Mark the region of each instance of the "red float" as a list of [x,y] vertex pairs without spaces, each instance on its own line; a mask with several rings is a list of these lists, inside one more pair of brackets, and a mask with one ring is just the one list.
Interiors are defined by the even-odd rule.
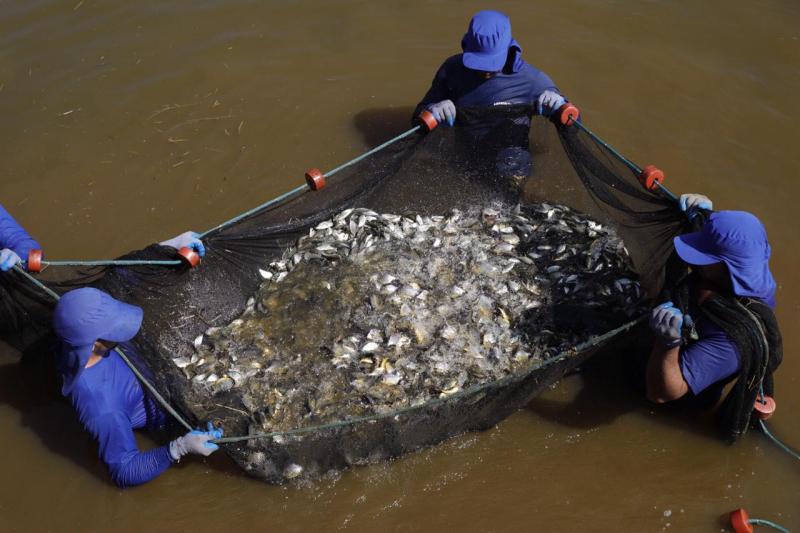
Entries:
[[749,522],[749,515],[742,507],[730,513],[730,519],[731,525],[735,533],[753,533],[753,526]]
[[434,116],[431,112],[427,110],[423,110],[418,117],[422,124],[426,127],[429,132],[436,128],[438,126],[438,122]]
[[759,396],[756,400],[754,406],[754,410],[759,418],[762,420],[766,420],[770,418],[774,413],[776,409],[776,404],[775,399],[769,396],[765,396],[761,397]]
[[182,247],[178,252],[178,254],[184,262],[190,266],[191,269],[197,266],[201,263],[201,258],[199,254],[193,249],[189,247]]
[[663,171],[653,165],[647,165],[642,169],[638,178],[643,187],[651,191],[655,191],[665,178]]
[[559,109],[559,117],[561,124],[567,126],[572,125],[574,121],[578,119],[580,115],[579,109],[574,105],[570,103],[564,103]]
[[27,271],[35,273],[41,272],[42,266],[43,251],[39,249],[30,249],[27,260]]
[[316,191],[320,190],[326,186],[326,180],[324,174],[317,168],[310,168],[305,174],[305,178],[308,186],[311,190]]

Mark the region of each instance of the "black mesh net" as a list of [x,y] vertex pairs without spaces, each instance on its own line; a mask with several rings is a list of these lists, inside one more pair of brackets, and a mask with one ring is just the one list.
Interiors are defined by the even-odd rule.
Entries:
[[[379,212],[439,215],[455,207],[481,206],[494,199],[516,202],[520,196],[494,172],[492,151],[512,144],[532,149],[535,170],[524,191],[524,201],[546,201],[566,205],[615,228],[623,238],[644,289],[653,297],[664,288],[664,270],[672,251],[671,238],[685,230],[685,218],[672,201],[642,188],[635,173],[582,130],[535,118],[529,135],[517,119],[534,114],[527,105],[485,109],[459,109],[459,124],[491,121],[493,142],[476,145],[462,127],[440,127],[429,133],[419,132],[395,143],[376,154],[329,177],[327,187],[317,192],[305,191],[210,234],[204,241],[208,252],[201,266],[191,270],[185,267],[49,268],[37,277],[58,293],[82,286],[96,286],[123,300],[145,309],[143,329],[125,350],[164,396],[193,425],[210,419],[223,426],[227,435],[248,435],[249,422],[235,390],[212,399],[199,393],[172,362],[172,358],[192,355],[192,341],[210,327],[224,325],[240,315],[262,281],[257,269],[275,259],[311,227],[348,207],[365,207]],[[395,456],[427,446],[465,431],[489,427],[530,401],[532,397],[631,327],[631,323],[615,319],[602,325],[607,332],[515,375],[396,412],[340,422],[226,444],[224,449],[244,468],[257,477],[278,482],[292,474],[291,465],[301,465],[306,476]],[[20,350],[38,349],[51,338],[52,299],[17,273],[0,277],[0,327],[4,339]],[[139,259],[173,259],[174,250],[154,245],[124,257]]]

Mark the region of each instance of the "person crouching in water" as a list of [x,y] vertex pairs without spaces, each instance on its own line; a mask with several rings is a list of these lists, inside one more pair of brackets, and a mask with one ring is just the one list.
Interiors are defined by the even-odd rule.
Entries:
[[112,479],[119,487],[129,487],[145,483],[155,478],[187,454],[207,456],[219,448],[209,440],[222,437],[222,430],[209,426],[208,431],[192,431],[164,446],[145,451],[138,450],[134,434],[135,428],[163,429],[167,421],[166,415],[148,394],[115,349],[118,343],[130,341],[139,331],[144,316],[141,308],[118,301],[103,291],[93,288],[82,288],[65,293],[56,306],[54,316],[54,328],[60,344],[57,365],[63,380],[62,394],[69,399],[81,423],[97,442],[100,456],[107,466]]
[[[762,395],[773,395],[773,373],[782,360],[782,340],[774,313],[776,284],[769,268],[770,248],[764,226],[753,214],[741,211],[713,211],[699,231],[674,237],[674,245],[678,256],[690,266],[688,309],[681,310],[672,302],[663,303],[652,310],[650,325],[657,338],[647,364],[646,381],[648,399],[657,403],[696,398],[702,394],[715,403],[719,399],[726,384],[738,378],[717,412],[725,437],[732,442],[746,432],[755,403]],[[711,210],[712,202],[702,195],[684,195],[681,199],[682,208],[690,212],[698,208]],[[692,317],[697,340],[686,340],[682,332]]]

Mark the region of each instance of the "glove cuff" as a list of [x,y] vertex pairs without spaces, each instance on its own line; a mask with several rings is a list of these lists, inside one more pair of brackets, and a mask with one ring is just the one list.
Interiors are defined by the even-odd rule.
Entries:
[[678,346],[682,343],[680,338],[676,339],[667,339],[661,338],[660,340],[665,347],[670,349]]
[[173,462],[178,463],[181,457],[187,453],[181,443],[181,437],[169,442],[169,453],[171,458]]

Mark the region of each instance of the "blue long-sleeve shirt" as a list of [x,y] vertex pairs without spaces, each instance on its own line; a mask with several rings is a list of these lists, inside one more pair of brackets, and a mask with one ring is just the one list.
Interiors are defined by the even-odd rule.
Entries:
[[[430,104],[449,99],[453,101],[456,107],[474,107],[521,104],[535,104],[542,93],[547,90],[559,91],[552,79],[546,74],[527,63],[516,53],[516,57],[511,61],[512,65],[487,80],[478,72],[463,66],[462,54],[454,55],[445,60],[434,77],[430,88],[416,108],[415,116]],[[479,137],[491,127],[472,127],[474,136]],[[531,121],[524,119],[529,127]]]
[[120,487],[128,487],[146,483],[164,472],[173,462],[167,445],[143,452],[138,449],[133,430],[143,428],[162,428],[166,422],[166,415],[143,390],[141,384],[116,352],[112,351],[98,363],[82,371],[68,396],[83,426],[97,440],[100,458],[106,463],[112,480]]
[[31,249],[41,249],[39,243],[33,239],[11,215],[10,215],[0,203],[0,249],[8,248],[14,251],[22,260],[26,260]]

